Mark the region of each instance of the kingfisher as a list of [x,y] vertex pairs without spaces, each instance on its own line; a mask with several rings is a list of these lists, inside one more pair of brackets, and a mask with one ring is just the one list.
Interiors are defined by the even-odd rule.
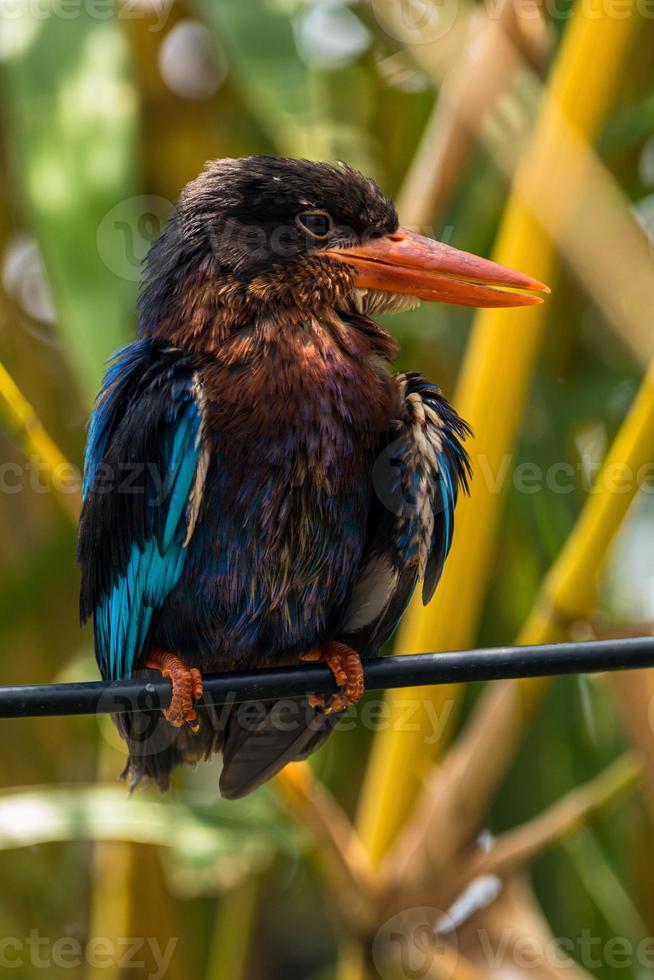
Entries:
[[[201,175],[186,186],[146,260],[140,297],[137,339],[116,353],[109,363],[88,429],[78,553],[81,570],[81,617],[93,619],[96,656],[103,679],[115,680],[153,669],[171,680],[171,701],[163,711],[122,713],[115,719],[129,751],[125,772],[132,787],[148,779],[165,791],[174,767],[222,752],[221,794],[233,800],[260,786],[289,762],[305,758],[324,742],[345,710],[358,701],[364,690],[362,659],[376,657],[394,630],[418,583],[426,604],[435,590],[451,545],[457,495],[468,488],[470,468],[463,442],[471,431],[435,385],[416,372],[390,373],[399,345],[373,316],[412,308],[422,300],[481,307],[525,306],[540,302],[548,287],[532,277],[402,228],[393,203],[372,180],[346,165],[268,156],[209,161]],[[203,701],[203,674],[295,664],[317,660],[331,668],[338,692],[330,696],[310,695],[296,702],[215,707]]]

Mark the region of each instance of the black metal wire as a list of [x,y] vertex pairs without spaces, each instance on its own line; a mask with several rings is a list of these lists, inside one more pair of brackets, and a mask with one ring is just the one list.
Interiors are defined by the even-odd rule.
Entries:
[[[366,690],[374,690],[462,682],[586,673],[654,667],[654,636],[610,640],[499,648],[389,657],[364,662]],[[168,704],[171,692],[170,682],[151,671],[144,671],[141,676],[118,682],[93,682],[0,687],[0,718],[92,714],[154,709]],[[209,675],[204,676],[204,698],[207,703],[220,704],[296,698],[309,693],[332,693],[335,689],[332,674],[323,664]]]

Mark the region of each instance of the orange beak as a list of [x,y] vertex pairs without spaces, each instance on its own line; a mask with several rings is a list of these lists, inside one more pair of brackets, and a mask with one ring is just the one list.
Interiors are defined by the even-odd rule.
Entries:
[[425,237],[401,226],[398,231],[353,247],[327,249],[327,255],[357,268],[356,287],[399,293],[429,301],[476,307],[508,307],[534,305],[543,302],[543,298],[533,292],[550,293],[549,288],[541,282],[525,274]]

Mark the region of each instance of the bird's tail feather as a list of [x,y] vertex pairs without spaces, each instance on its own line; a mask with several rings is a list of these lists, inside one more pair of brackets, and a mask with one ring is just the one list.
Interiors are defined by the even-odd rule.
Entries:
[[235,707],[228,718],[223,739],[223,765],[219,786],[222,795],[229,799],[237,799],[249,793],[274,776],[288,763],[305,759],[321,745],[331,733],[340,716],[335,713],[328,715],[318,712],[304,699],[294,701],[285,700],[267,704],[256,702]]
[[128,712],[114,716],[114,721],[128,748],[128,760],[122,776],[127,779],[132,790],[141,782],[154,782],[163,793],[169,788],[171,774],[176,767],[183,763],[193,764],[209,757],[219,749],[224,721],[215,707],[211,705],[198,705],[199,732],[195,733],[188,728],[175,728],[166,719],[161,711]]
[[326,740],[341,716],[337,713],[326,715],[316,712],[306,699],[277,701],[269,704],[254,702],[219,707],[203,704],[198,705],[199,732],[195,733],[186,728],[173,728],[160,711],[128,712],[114,716],[114,722],[128,746],[128,760],[123,775],[133,790],[142,781],[155,783],[162,792],[168,790],[172,771],[182,763],[195,764],[222,749],[223,765],[219,783],[221,794],[228,799],[236,799],[246,795],[274,776],[289,762],[305,759]]

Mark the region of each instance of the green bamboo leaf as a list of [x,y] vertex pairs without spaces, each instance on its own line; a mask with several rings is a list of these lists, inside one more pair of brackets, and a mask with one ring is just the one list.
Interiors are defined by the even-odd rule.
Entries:
[[192,806],[178,800],[141,794],[130,797],[124,787],[76,786],[62,788],[36,787],[21,791],[9,790],[0,793],[0,851],[58,841],[121,841],[156,845],[165,849],[166,867],[175,890],[191,896],[230,887],[266,865],[278,851],[295,851],[293,832],[276,816],[270,795],[261,792],[235,804],[218,799],[205,806]]
[[231,70],[236,74],[240,93],[251,112],[279,152],[286,155],[319,159],[346,159],[352,164],[370,172],[374,165],[372,142],[364,127],[371,124],[370,75],[355,65],[348,64],[329,70],[320,69],[300,57],[295,39],[302,5],[258,0],[244,4],[239,0],[194,0],[195,9],[226,49]]
[[223,0],[219,5],[212,0],[195,0],[195,6],[202,18],[216,33],[226,47],[230,66],[237,74],[241,92],[251,111],[282,153],[297,156],[305,155],[326,142],[326,133],[320,127],[321,120],[310,84],[310,70],[300,59],[295,45],[291,19],[286,11],[263,0],[252,0],[247,4],[234,0]]
[[126,278],[122,273],[129,239],[117,223],[98,238],[104,217],[123,202],[125,228],[139,216],[133,202],[137,188],[136,124],[137,120],[137,94],[131,82],[121,24],[92,16],[93,11],[82,4],[73,18],[55,16],[41,17],[27,5],[12,22],[12,30],[21,40],[6,52],[2,69],[6,112],[7,144],[15,189],[42,249],[57,308],[60,330],[82,389],[90,399],[96,392],[103,364],[108,354],[132,335],[137,275]]

